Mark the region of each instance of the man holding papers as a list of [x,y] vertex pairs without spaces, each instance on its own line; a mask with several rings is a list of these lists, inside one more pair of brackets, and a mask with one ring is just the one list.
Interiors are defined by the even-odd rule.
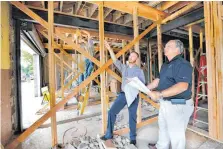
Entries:
[[128,60],[129,64],[127,65],[123,64],[116,58],[114,53],[113,51],[107,42],[106,40],[105,42],[105,46],[108,50],[113,61],[118,70],[121,72],[122,76],[122,83],[121,87],[122,91],[114,102],[108,113],[108,117],[107,130],[105,135],[100,138],[103,140],[113,139],[113,133],[114,125],[116,120],[116,116],[126,105],[128,106],[129,116],[130,139],[130,144],[132,144],[136,145],[136,133],[137,113],[137,109],[139,100],[138,97],[139,90],[127,84],[132,80],[128,80],[132,78],[135,78],[139,79],[144,85],[145,83],[145,77],[142,69],[139,68],[136,64],[137,59],[139,58],[139,54],[136,52],[131,52],[129,57]]
[[185,144],[186,140],[185,137],[185,133],[189,120],[189,119],[193,112],[194,107],[193,102],[191,98],[192,73],[193,69],[190,63],[181,57],[181,53],[182,53],[184,49],[183,44],[180,40],[170,40],[166,45],[164,51],[165,56],[168,58],[168,61],[162,65],[159,77],[149,84],[148,87],[150,90],[154,89],[157,91],[151,91],[147,94],[154,100],[159,100],[160,104],[158,123],[159,127],[159,137],[158,141],[156,145],[149,144],[150,149],[170,149],[170,143],[173,149],[185,149]]

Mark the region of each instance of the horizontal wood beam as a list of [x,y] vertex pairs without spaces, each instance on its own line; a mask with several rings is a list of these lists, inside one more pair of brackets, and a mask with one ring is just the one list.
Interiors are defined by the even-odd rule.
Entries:
[[[180,18],[167,22],[169,23],[164,24],[161,26],[162,32],[163,33],[170,31],[179,27],[181,27],[196,21],[199,20],[203,19],[204,17],[204,9],[202,8],[195,10],[183,16],[179,17]],[[155,30],[151,32],[148,36],[148,38],[149,38],[153,37],[157,35],[157,30]]]
[[[134,39],[134,37],[129,35],[125,35],[110,33],[106,33],[105,31],[105,36],[106,38],[117,39],[125,40],[130,41]],[[76,30],[78,29],[72,28],[64,27],[63,27],[58,26],[54,28],[57,28],[64,31],[64,32],[71,33],[76,33]],[[99,37],[99,32],[97,31],[92,30],[88,29],[82,29],[80,30],[84,30],[90,33],[91,36]],[[139,41],[143,42],[141,43],[146,43],[146,39],[143,39]]]
[[168,9],[168,13],[171,13],[169,14],[173,13],[178,10],[182,8],[190,3],[190,1],[182,1],[173,6]]
[[165,1],[167,2],[163,2],[160,7],[159,10],[163,11],[166,10],[171,7],[178,3],[180,1]]
[[202,2],[198,1],[196,2],[192,2],[183,8],[176,12],[172,14],[163,20],[162,19],[162,24],[166,22],[170,21],[177,18],[179,16],[185,12],[191,9],[200,3]]
[[[137,129],[145,126],[153,123],[158,120],[158,117],[153,117],[155,118],[151,118],[149,119],[144,121],[137,124]],[[117,135],[123,135],[129,132],[129,128],[125,128],[118,130],[114,131],[114,134]]]
[[[156,21],[158,20],[158,16],[165,17],[167,15],[166,13],[149,6],[136,2],[124,1],[104,1],[103,3],[104,7],[106,7],[117,10],[123,12],[131,14],[133,14],[133,8],[136,7],[141,8],[138,11],[138,16],[148,19],[153,20],[151,21]],[[94,1],[90,3],[94,3],[98,4],[102,2]]]
[[184,27],[189,27],[200,23],[205,21],[203,20],[205,19],[201,19],[199,20],[198,20],[187,25]]
[[[58,11],[54,11],[55,17],[55,24],[59,26],[74,27],[76,27],[84,29],[98,30],[98,19],[96,18],[91,18],[83,16],[71,14],[72,13],[67,13]],[[117,23],[118,22],[114,22],[106,21],[105,19],[105,32],[128,35],[133,35],[133,30],[131,26],[126,25]],[[37,22],[35,21],[26,15],[21,11],[20,11],[17,9],[12,9],[12,13],[14,18],[19,19],[23,21],[30,22]],[[40,16],[45,20],[47,20],[47,9],[45,9],[37,7],[28,6],[28,8],[32,9],[34,12]],[[140,29],[140,32],[142,32],[142,29]]]

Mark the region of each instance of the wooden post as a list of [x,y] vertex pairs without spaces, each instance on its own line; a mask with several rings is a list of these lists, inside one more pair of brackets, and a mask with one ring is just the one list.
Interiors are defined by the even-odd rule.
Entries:
[[200,30],[200,55],[204,54],[203,53],[203,32],[204,31]]
[[64,52],[60,51],[60,56],[62,61],[61,62],[61,68],[60,66],[61,70],[61,98],[64,99],[64,73],[63,69],[64,71],[63,60],[63,53]]
[[[122,56],[123,64],[125,64],[125,52]],[[122,41],[122,48],[124,48],[126,44],[126,43],[123,39]]]
[[213,10],[212,8],[213,20],[214,39],[215,60],[216,70],[216,90],[217,100],[216,104],[217,118],[217,139],[223,141],[223,28],[222,30],[223,25],[223,21],[221,15],[221,9],[223,8],[222,3],[222,2],[213,1],[212,4]]
[[158,52],[158,58],[159,70],[159,72],[163,63],[163,57],[162,42],[162,35],[161,24],[157,24],[157,38]]
[[[137,7],[134,7],[133,12],[133,18],[134,34],[134,38],[138,36],[139,35],[138,26],[138,14],[137,16],[138,12],[137,13],[138,9]],[[137,64],[140,68],[141,64],[141,59],[139,46],[139,42],[136,42],[134,47],[136,52],[139,54],[139,58],[137,62]],[[137,113],[137,123],[140,123],[141,121],[141,100],[139,97],[139,101]]]
[[[102,67],[105,63],[105,56],[104,39],[104,14],[103,3],[100,3],[98,9],[99,7],[99,32],[100,48],[100,64]],[[102,133],[103,135],[106,131],[107,123],[107,111],[106,98],[106,94],[105,77],[105,71],[100,74],[101,82],[101,101],[102,117]]]
[[223,23],[220,14],[221,8],[219,7],[222,7],[221,2],[209,1],[211,2],[204,2],[204,6],[205,26],[205,36],[206,48],[207,66],[207,70],[208,78],[207,76],[208,88],[208,113],[209,129],[209,133],[210,137],[223,141],[223,100],[222,102],[223,96],[223,91],[222,93],[223,87],[223,51],[223,29],[222,31]]
[[190,25],[189,30],[189,44],[190,58],[190,62],[193,68],[192,79],[192,98],[194,101],[194,97],[195,93],[193,92],[195,92],[195,88],[194,75],[194,61],[193,46],[193,35],[192,28]]
[[[55,70],[55,60],[53,44],[54,38],[53,36],[54,32],[54,6],[53,1],[49,1],[48,4],[48,24],[49,28],[48,33],[48,45],[49,45],[48,49],[49,59],[49,82],[50,100],[50,109],[52,109],[55,105]],[[51,117],[51,127],[52,143],[53,148],[57,143],[57,132],[56,117],[56,113],[53,113]]]
[[148,39],[147,53],[148,57],[148,80],[151,84],[152,80],[152,52],[151,43]]
[[[203,55],[203,32],[204,31],[200,30],[200,48],[199,46],[200,50],[200,55]],[[202,93],[206,95],[206,92],[205,85],[206,84],[202,83]],[[202,77],[201,81],[204,82],[204,78]],[[205,96],[203,96],[202,99],[205,100]]]

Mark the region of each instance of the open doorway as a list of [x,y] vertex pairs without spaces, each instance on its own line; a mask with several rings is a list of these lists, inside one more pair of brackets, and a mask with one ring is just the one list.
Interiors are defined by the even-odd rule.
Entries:
[[22,40],[21,41],[21,103],[22,123],[22,129],[25,129],[29,127],[39,118],[36,114],[36,112],[41,106],[41,100],[42,102],[40,95],[40,56],[30,47]]

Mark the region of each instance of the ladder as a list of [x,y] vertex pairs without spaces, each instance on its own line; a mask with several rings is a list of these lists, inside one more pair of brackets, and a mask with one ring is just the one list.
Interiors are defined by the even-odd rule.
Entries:
[[206,98],[207,100],[207,70],[206,57],[203,53],[200,57],[200,61],[198,71],[198,85],[196,91],[195,107],[193,115],[193,126],[197,123],[202,123],[208,125],[208,123],[197,119],[198,111],[202,110],[208,112],[208,109],[201,107],[198,106],[199,102],[201,102],[205,100]]

